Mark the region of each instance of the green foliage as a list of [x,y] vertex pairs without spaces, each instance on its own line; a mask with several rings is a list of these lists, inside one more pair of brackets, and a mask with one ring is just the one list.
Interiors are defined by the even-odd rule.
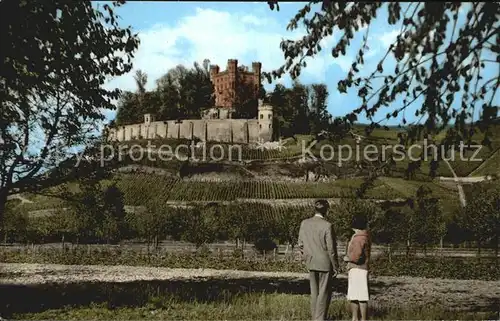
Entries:
[[23,214],[20,210],[11,204],[8,204],[5,209],[4,220],[3,224],[4,234],[4,242],[11,241],[18,242],[22,242],[26,240],[27,232],[27,225],[28,219],[27,215]]
[[295,81],[291,88],[287,88],[280,84],[276,85],[273,92],[269,94],[269,103],[273,105],[275,117],[275,125],[281,136],[287,137],[294,136],[298,134],[317,134],[324,130],[329,129],[329,121],[331,116],[327,110],[327,105],[328,91],[325,84],[313,84],[307,86]]
[[146,91],[145,86],[147,82],[147,75],[140,71],[135,76],[137,87],[137,92],[126,92],[120,97],[116,121],[116,125],[122,125],[142,122],[144,113],[150,113],[156,116],[160,120],[167,120],[187,118],[199,118],[203,109],[212,106],[214,101],[213,96],[214,92],[212,83],[210,79],[209,67],[210,61],[205,59],[201,65],[195,61],[193,67],[189,69],[181,65],[171,69],[157,80],[155,89],[151,91]]
[[[3,144],[0,153],[0,219],[4,211],[5,198],[12,193],[35,189],[34,178],[44,181],[51,179],[50,175],[44,176],[38,175],[43,171],[51,170],[67,157],[71,147],[86,145],[104,118],[103,109],[114,109],[113,100],[118,98],[119,89],[109,90],[102,87],[109,77],[118,76],[129,72],[132,67],[131,59],[139,43],[137,35],[133,35],[130,28],[120,28],[115,10],[125,2],[116,1],[96,9],[90,1],[69,2],[65,1],[20,1],[8,0],[0,2],[0,35],[2,51],[0,55],[0,134]],[[35,140],[42,142],[39,148],[32,148]]]
[[211,243],[216,240],[217,234],[219,230],[219,213],[216,208],[214,209],[210,207],[204,209],[203,211],[195,207],[188,213],[184,219],[186,223],[186,228],[183,234],[183,240],[193,243],[198,247],[208,243]]
[[[0,251],[0,261],[6,263],[31,263],[79,265],[117,265],[148,266],[174,268],[230,269],[248,271],[291,272],[304,272],[304,267],[300,261],[288,259],[276,259],[270,255],[264,257],[244,257],[237,255],[242,249],[237,250],[233,253],[213,253],[209,255],[200,251],[166,252],[162,250],[146,252],[136,249],[111,247],[88,248],[84,246],[79,246],[74,248],[58,249],[37,249],[33,251],[28,247],[21,249]],[[490,280],[495,281],[500,278],[500,270],[495,267],[494,259],[483,258],[481,261],[476,258],[418,257],[394,256],[390,262],[386,256],[373,257],[371,268],[374,276],[408,276],[433,278]]]
[[389,208],[390,209],[378,211],[373,219],[370,230],[373,236],[373,242],[376,244],[394,244],[401,243],[407,240],[407,236],[409,231],[409,227],[407,223],[409,219],[409,213],[403,209]]
[[364,215],[367,217],[369,224],[369,230],[372,226],[371,222],[377,218],[382,210],[379,206],[371,202],[343,199],[337,204],[333,205],[329,212],[328,216],[331,220],[335,227],[335,230],[340,241],[341,240],[348,241],[353,233],[351,225],[353,216],[358,215]]
[[66,191],[64,197],[66,200],[68,208],[61,213],[63,225],[62,229],[74,233],[77,239],[90,240],[103,240],[107,242],[115,242],[121,238],[120,233],[125,231],[125,213],[123,201],[123,195],[119,189],[113,184],[103,189],[100,183],[95,180],[84,180],[79,186],[79,191],[75,192]]
[[[498,73],[489,74],[488,69],[497,70],[499,62],[497,58],[499,51],[498,40],[500,4],[496,3],[478,3],[470,5],[456,2],[422,3],[354,3],[322,1],[322,6],[315,2],[308,3],[291,19],[287,29],[294,30],[304,23],[308,33],[299,39],[282,41],[281,46],[286,61],[276,70],[265,74],[269,82],[288,73],[295,80],[306,65],[305,58],[315,57],[321,50],[330,50],[334,59],[353,50],[357,54],[345,79],[338,81],[338,88],[341,93],[356,89],[361,103],[345,118],[352,122],[363,112],[376,128],[383,119],[377,120],[372,117],[382,108],[389,106],[394,109],[387,113],[386,119],[402,117],[401,122],[406,125],[405,113],[409,106],[416,105],[415,116],[421,118],[409,133],[413,138],[426,133],[435,133],[445,129],[454,121],[453,127],[448,131],[465,142],[475,133],[470,129],[476,125],[484,132],[486,126],[497,118],[498,106],[495,97],[497,92],[499,77]],[[361,76],[369,45],[370,33],[374,29],[368,27],[382,15],[385,10],[388,24],[397,26],[398,34],[372,72]],[[332,35],[336,28],[341,34],[333,48],[321,48],[322,40]],[[481,122],[470,125],[476,115],[475,108],[481,108]],[[357,41],[351,41],[359,35],[364,36],[358,48],[353,47]],[[464,8],[468,13],[462,15]]]
[[413,215],[410,216],[409,225],[410,240],[425,247],[432,244],[436,244],[445,234],[445,228],[446,226],[441,207],[440,207],[438,198],[432,197],[430,189],[421,186],[417,191],[416,196],[411,205],[413,209]]
[[477,187],[471,199],[469,199],[467,204],[461,214],[461,227],[472,236],[472,240],[476,241],[479,248],[483,245],[490,244],[494,245],[497,251],[500,234],[500,188],[497,186],[488,186],[488,184],[482,184]]
[[278,240],[283,244],[288,244],[293,247],[297,244],[299,231],[302,220],[307,218],[312,215],[312,210],[305,208],[297,208],[289,207],[284,209],[283,213],[278,219],[277,225],[278,233]]
[[[190,202],[195,201],[234,201],[240,198],[279,199],[306,198],[314,198],[355,197],[357,189],[362,183],[362,179],[340,180],[332,182],[283,182],[261,181],[201,182],[191,182],[175,178],[159,175],[137,174],[127,174],[120,177],[117,184],[124,194],[126,205],[144,205],[151,199],[155,198],[165,200]],[[372,199],[394,199],[402,196],[399,192],[380,181],[376,181],[373,187],[366,192],[363,198]],[[150,193],[143,193],[144,189]]]

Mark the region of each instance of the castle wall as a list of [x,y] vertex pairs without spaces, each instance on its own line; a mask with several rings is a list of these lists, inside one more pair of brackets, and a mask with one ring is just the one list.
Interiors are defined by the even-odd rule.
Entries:
[[232,119],[231,121],[230,119],[232,130],[232,142],[237,143],[247,143],[248,137],[248,132],[247,134],[248,129],[247,124],[248,124],[248,120],[244,119]]
[[166,121],[167,125],[167,138],[178,138],[178,132],[179,132],[178,128],[178,124],[174,123],[176,122],[171,120],[170,121]]
[[191,121],[193,124],[193,134],[194,138],[201,139],[199,140],[205,141],[206,139],[206,121],[204,120],[199,120],[195,119],[197,120],[191,120]]
[[231,142],[232,130],[231,132],[232,126],[232,120],[207,120],[207,140],[210,141]]
[[259,139],[259,127],[258,120],[248,120],[249,139],[249,142],[254,143],[258,141]]
[[165,121],[157,121],[149,123],[126,125],[110,130],[109,134],[109,138],[114,140],[123,141],[135,140],[140,138],[145,139],[163,138],[180,139],[199,139],[203,141],[215,141],[231,143],[254,143],[260,140],[266,141],[270,141],[272,137],[271,121],[266,119],[261,120],[257,119],[188,119],[178,123],[179,122],[173,120]]

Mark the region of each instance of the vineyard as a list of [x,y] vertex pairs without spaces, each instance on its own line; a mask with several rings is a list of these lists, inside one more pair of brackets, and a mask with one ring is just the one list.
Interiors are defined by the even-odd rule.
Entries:
[[[124,205],[137,206],[144,205],[153,199],[168,201],[197,202],[235,201],[241,199],[287,199],[342,198],[355,198],[359,188],[364,182],[363,178],[339,180],[331,182],[288,182],[254,181],[200,182],[185,181],[179,178],[163,175],[137,173],[139,174],[117,174],[113,180],[124,195]],[[456,192],[452,191],[433,182],[423,182],[409,181],[397,178],[378,178],[366,192],[363,198],[369,199],[386,200],[412,197],[420,186],[427,186],[433,191],[434,195],[444,202],[453,202],[456,198]],[[58,198],[40,195],[28,195],[24,196],[34,202],[22,204],[22,208],[28,211],[47,209],[61,206],[62,200]],[[113,181],[104,181],[103,186],[109,185]]]

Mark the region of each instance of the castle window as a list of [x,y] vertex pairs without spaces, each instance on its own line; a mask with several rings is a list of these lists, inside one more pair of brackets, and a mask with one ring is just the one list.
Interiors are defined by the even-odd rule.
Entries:
[[260,114],[260,119],[263,119],[263,114]]
[[268,126],[269,130],[271,128],[271,124],[269,124]]
[[268,117],[268,119],[271,119],[271,114],[269,114]]
[[262,129],[262,125],[260,123],[259,128]]

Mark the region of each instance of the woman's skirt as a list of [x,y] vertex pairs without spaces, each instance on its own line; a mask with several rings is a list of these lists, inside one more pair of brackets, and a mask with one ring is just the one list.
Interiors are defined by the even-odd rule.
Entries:
[[363,269],[355,268],[351,268],[348,272],[348,284],[347,299],[350,301],[369,301],[368,278],[368,271]]

